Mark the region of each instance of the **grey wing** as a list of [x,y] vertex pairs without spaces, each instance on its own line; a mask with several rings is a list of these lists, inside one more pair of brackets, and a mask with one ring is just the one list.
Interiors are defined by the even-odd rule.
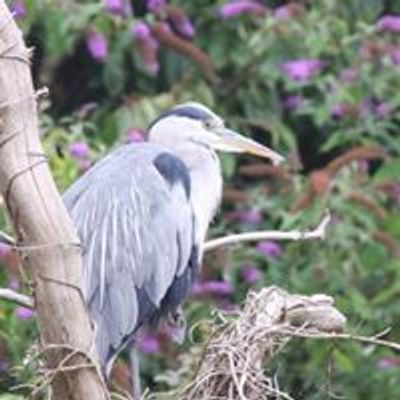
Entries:
[[[171,155],[164,157],[174,164],[178,177],[169,176],[165,163],[158,165],[154,161],[151,148],[137,147],[135,154],[131,149],[117,152],[102,161],[84,176],[65,193],[64,200],[74,221],[83,246],[83,288],[91,316],[95,324],[97,349],[103,366],[121,349],[140,324],[151,318],[157,318],[165,311],[176,306],[183,300],[194,277],[197,259],[193,260],[196,247],[194,243],[194,219],[186,184],[189,175],[183,163]],[[179,180],[179,174],[186,177]]]

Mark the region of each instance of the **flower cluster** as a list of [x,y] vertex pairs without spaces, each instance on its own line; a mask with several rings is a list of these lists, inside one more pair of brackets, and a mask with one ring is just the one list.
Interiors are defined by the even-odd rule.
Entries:
[[166,0],[147,0],[146,5],[147,3],[147,9],[152,12],[157,13],[161,11],[165,8],[166,4]]
[[382,32],[387,32],[400,33],[400,16],[392,15],[387,15],[380,18],[377,23],[377,29]]
[[274,13],[273,14],[275,19],[281,22],[281,21],[285,21],[290,19],[300,14],[304,11],[302,6],[300,4],[293,2],[286,4],[278,7],[274,9]]
[[144,134],[142,130],[136,129],[130,129],[127,134],[127,143],[136,143],[143,142],[144,140]]
[[80,171],[83,172],[87,170],[91,165],[91,163],[89,157],[90,151],[89,147],[87,143],[82,141],[77,141],[79,142],[74,142],[69,145],[69,152],[70,156],[76,160],[78,164]]
[[300,95],[290,95],[286,97],[285,97],[282,102],[283,108],[289,111],[293,111],[297,109],[303,104],[304,100],[304,98]]
[[297,81],[305,81],[311,77],[319,73],[323,68],[327,64],[323,61],[318,59],[300,59],[296,60],[293,60],[283,63],[281,67],[281,71],[290,79]]
[[131,13],[131,4],[129,0],[104,0],[104,7],[109,13],[122,16],[130,15]]
[[26,10],[25,1],[23,0],[15,0],[11,5],[11,11],[13,15],[16,19],[24,18],[25,17],[27,12]]
[[87,48],[90,54],[95,61],[99,62],[103,62],[106,58],[108,54],[108,44],[106,39],[104,35],[100,32],[94,29],[90,29],[87,34],[86,38],[86,42]]
[[262,279],[262,272],[256,265],[252,264],[245,264],[241,267],[240,271],[240,275],[243,281],[247,284],[252,285],[256,283]]
[[195,34],[195,29],[192,23],[185,13],[181,8],[175,7],[169,7],[168,12],[168,21],[173,30],[180,36],[186,39],[190,40],[194,38]]
[[192,287],[191,292],[192,296],[197,297],[221,297],[228,296],[232,294],[234,289],[231,283],[224,281],[211,280],[203,282],[196,282]]
[[18,319],[23,320],[27,320],[33,317],[34,313],[32,309],[25,307],[20,306],[15,309],[15,314]]
[[150,28],[145,22],[139,22],[135,23],[131,29],[132,34],[138,45],[138,50],[141,55],[146,69],[150,74],[155,75],[158,73],[160,66],[159,67],[158,56],[159,44],[152,34]]
[[247,14],[259,16],[263,16],[267,13],[267,8],[263,5],[255,1],[249,0],[235,0],[237,1],[232,1],[220,7],[218,11],[219,16],[223,19],[228,19],[240,16],[240,15]]
[[135,341],[135,345],[138,350],[143,353],[150,354],[156,353],[160,351],[160,343],[158,335],[156,334],[149,333],[145,332],[141,332],[137,337]]
[[279,258],[282,254],[282,250],[281,246],[277,243],[273,241],[265,240],[266,241],[261,241],[257,244],[256,248],[258,252],[270,258]]

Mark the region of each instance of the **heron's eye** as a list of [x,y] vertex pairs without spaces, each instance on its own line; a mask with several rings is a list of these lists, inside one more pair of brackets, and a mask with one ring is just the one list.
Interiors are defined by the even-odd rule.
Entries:
[[206,129],[210,129],[213,128],[213,124],[212,121],[208,120],[205,120],[204,122],[204,126]]

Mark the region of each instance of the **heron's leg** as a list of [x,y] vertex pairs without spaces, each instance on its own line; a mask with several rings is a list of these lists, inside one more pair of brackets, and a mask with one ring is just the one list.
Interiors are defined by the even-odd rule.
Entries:
[[138,353],[134,345],[131,345],[129,351],[129,358],[131,381],[133,400],[140,400],[141,398],[141,393],[140,372],[138,356]]

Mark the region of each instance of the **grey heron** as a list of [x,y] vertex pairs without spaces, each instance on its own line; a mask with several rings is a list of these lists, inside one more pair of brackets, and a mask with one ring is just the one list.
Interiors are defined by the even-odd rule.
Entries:
[[[154,326],[164,317],[175,312],[185,298],[198,273],[202,258],[202,247],[208,227],[220,204],[222,191],[222,180],[220,166],[216,151],[235,152],[245,152],[268,158],[277,163],[283,159],[279,154],[225,127],[224,120],[206,107],[198,103],[187,103],[177,106],[159,116],[148,128],[148,143],[123,145],[98,162],[75,182],[64,194],[64,201],[74,222],[83,247],[83,291],[94,326],[96,347],[101,365],[106,376],[110,374],[115,357],[131,342],[140,327],[145,325]],[[139,389],[135,388],[135,397],[139,397]]]

